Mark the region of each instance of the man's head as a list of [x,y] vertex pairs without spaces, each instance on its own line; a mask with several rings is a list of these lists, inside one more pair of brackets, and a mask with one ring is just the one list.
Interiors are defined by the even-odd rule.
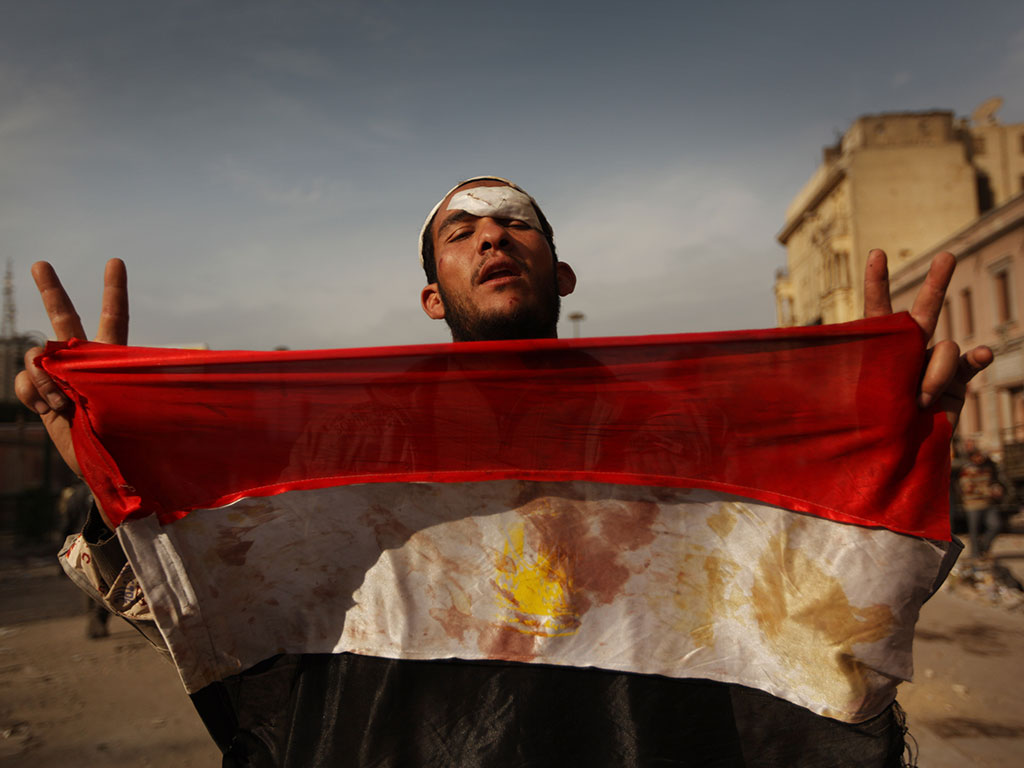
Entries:
[[521,189],[504,179],[485,177],[462,182],[449,192],[430,215],[421,234],[420,249],[428,284],[421,293],[421,303],[428,317],[447,321],[454,341],[555,337],[561,296],[570,294],[576,285],[573,270],[555,257],[552,229],[535,201]]

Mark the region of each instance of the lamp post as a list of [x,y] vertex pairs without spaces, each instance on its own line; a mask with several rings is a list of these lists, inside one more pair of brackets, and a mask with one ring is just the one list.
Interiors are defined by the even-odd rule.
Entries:
[[575,311],[568,314],[568,319],[573,323],[573,334],[574,338],[580,338],[580,325],[585,318],[584,312]]

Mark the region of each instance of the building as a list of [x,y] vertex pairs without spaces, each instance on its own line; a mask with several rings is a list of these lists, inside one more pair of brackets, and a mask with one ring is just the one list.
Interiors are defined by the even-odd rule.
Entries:
[[862,277],[868,251],[881,247],[889,254],[891,272],[899,271],[920,255],[1024,190],[1024,124],[1002,125],[995,117],[1002,100],[991,99],[976,110],[971,120],[957,119],[950,110],[860,116],[836,145],[824,148],[823,163],[787,208],[785,223],[777,238],[787,249],[787,267],[776,275],[777,320],[780,326],[843,322],[861,316],[863,303]]
[[958,429],[959,438],[973,440],[989,452],[1007,459],[1003,454],[1006,447],[1024,443],[1024,269],[1024,194],[1019,194],[998,207],[987,212],[951,236],[907,260],[890,273],[890,287],[894,311],[909,310],[934,256],[941,251],[951,251],[957,258],[957,265],[938,324],[935,339],[953,339],[963,349],[986,344],[996,353],[994,363],[972,381]]
[[971,160],[978,174],[980,212],[984,213],[1024,190],[1024,124],[1004,125],[997,120],[996,114],[1002,103],[1002,99],[994,98],[987,101],[975,110],[969,130]]

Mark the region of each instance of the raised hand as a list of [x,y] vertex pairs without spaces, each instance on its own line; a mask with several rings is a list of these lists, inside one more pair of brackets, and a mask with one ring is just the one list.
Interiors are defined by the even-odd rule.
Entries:
[[[926,367],[922,377],[919,398],[920,407],[927,407],[936,401],[951,423],[955,428],[964,403],[968,381],[992,362],[993,353],[987,346],[978,346],[961,355],[958,345],[949,339],[937,343],[929,350]],[[926,342],[933,336],[944,301],[945,294],[956,265],[955,257],[947,252],[941,252],[935,258],[911,308],[911,315],[921,329]],[[870,252],[865,270],[864,309],[865,318],[892,314],[886,254],[876,248]]]
[[[80,476],[80,470],[71,439],[70,424],[73,416],[71,404],[48,375],[34,364],[34,360],[43,350],[37,346],[25,354],[25,369],[16,376],[15,391],[20,401],[27,407],[40,415],[51,439],[65,461],[75,474]],[[106,263],[101,313],[95,341],[113,344],[126,344],[128,336],[128,304],[126,267],[120,259],[111,259]],[[52,266],[46,262],[37,262],[32,267],[32,273],[57,340],[65,341],[73,337],[82,339],[86,337],[80,318]]]

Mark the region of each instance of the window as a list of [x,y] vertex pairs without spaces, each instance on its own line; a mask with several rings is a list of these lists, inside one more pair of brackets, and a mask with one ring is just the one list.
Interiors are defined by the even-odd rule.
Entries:
[[1013,442],[1020,442],[1024,441],[1024,387],[1018,386],[1007,388],[1007,390],[1010,400],[1010,430]]
[[994,194],[989,176],[985,173],[979,171],[976,176],[976,188],[979,212],[983,213],[994,208]]
[[952,340],[954,337],[951,301],[945,299],[942,312],[944,335],[946,339]]
[[1009,270],[1004,269],[994,274],[995,288],[996,314],[998,323],[1006,323],[1012,320],[1012,307],[1010,289]]
[[848,253],[844,252],[834,252],[832,256],[830,264],[829,277],[829,289],[845,289],[849,287]]
[[968,396],[971,406],[971,410],[973,421],[973,432],[979,433],[983,432],[982,411],[980,398],[976,392],[970,392]]
[[986,142],[984,137],[978,136],[972,136],[972,143],[973,153],[976,155],[984,155],[986,152]]
[[961,292],[961,300],[962,308],[964,336],[969,337],[974,334],[974,323],[972,297],[970,288],[964,288]]

